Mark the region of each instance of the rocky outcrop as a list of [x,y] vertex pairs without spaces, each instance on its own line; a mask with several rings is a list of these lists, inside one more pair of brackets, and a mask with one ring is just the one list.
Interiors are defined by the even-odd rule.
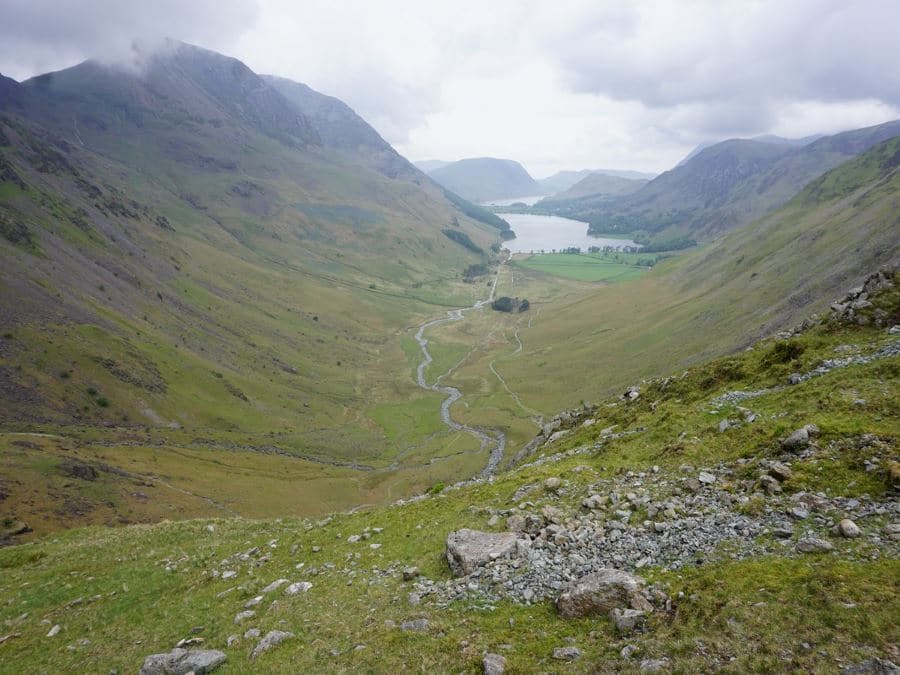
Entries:
[[454,576],[465,576],[472,573],[475,569],[497,559],[509,557],[515,552],[517,536],[513,533],[491,533],[467,529],[462,529],[448,535],[446,543],[446,557]]
[[151,655],[146,658],[140,670],[140,675],[185,675],[189,673],[200,675],[211,672],[227,660],[226,653],[216,650],[189,650],[177,648],[170,652]]

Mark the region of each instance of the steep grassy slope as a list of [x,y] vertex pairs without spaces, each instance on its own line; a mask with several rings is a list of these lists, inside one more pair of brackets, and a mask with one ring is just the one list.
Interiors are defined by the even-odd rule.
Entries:
[[[21,84],[4,82],[0,120],[0,388],[0,418],[6,430],[78,433],[100,427],[106,444],[136,443],[173,450],[197,442],[210,449],[244,448],[251,458],[262,447],[323,463],[323,483],[297,495],[294,505],[315,510],[327,485],[341,504],[364,502],[379,479],[344,470],[345,490],[334,490],[327,463],[417,467],[429,482],[475,472],[479,460],[466,455],[441,462],[439,444],[454,445],[439,429],[419,428],[397,443],[395,422],[378,407],[387,402],[417,410],[428,401],[437,412],[439,397],[426,395],[404,376],[408,359],[403,332],[447,306],[467,305],[481,291],[460,281],[467,266],[485,259],[446,237],[444,229],[460,232],[485,252],[497,239],[498,229],[471,219],[435,185],[386,147],[331,147],[336,128],[304,113],[236,60],[178,44],[170,53],[155,56],[141,73],[115,71],[90,63]],[[356,117],[347,121],[359,134],[378,137]],[[384,157],[406,170],[384,175]],[[438,476],[425,466],[429,452],[438,458]]]
[[519,163],[512,160],[489,158],[472,158],[458,161],[431,171],[429,175],[442,186],[471,201],[482,202],[489,200],[531,195],[540,193],[540,187]]
[[[900,179],[894,159],[900,140],[894,138],[828,173],[780,210],[690,254],[658,263],[652,271],[629,283],[553,298],[534,297],[542,280],[523,269],[513,292],[501,287],[503,293],[532,299],[533,320],[519,331],[525,349],[515,358],[504,361],[499,368],[509,388],[516,392],[527,407],[547,413],[576,405],[597,390],[611,392],[644,376],[677,372],[697,360],[742,348],[755,339],[799,323],[810,313],[822,311],[842,290],[859,282],[867,272],[883,264],[895,264],[900,256]],[[448,383],[480,390],[460,414],[468,423],[495,424],[506,414],[523,414],[510,405],[487,367],[494,355],[479,352],[457,371]]]
[[[485,652],[504,655],[508,671],[636,672],[654,659],[673,672],[705,672],[724,668],[742,672],[828,672],[875,657],[896,660],[896,601],[900,548],[883,530],[896,516],[889,470],[898,453],[898,357],[884,355],[897,338],[872,327],[829,325],[784,342],[767,341],[737,356],[708,363],[680,377],[645,383],[636,402],[613,398],[571,419],[569,436],[538,449],[538,461],[490,480],[452,489],[402,505],[314,521],[289,518],[259,521],[224,519],[70,531],[37,542],[0,550],[3,635],[0,650],[4,670],[20,672],[136,672],[146,654],[169,651],[182,638],[202,638],[201,648],[224,650],[228,660],[217,672],[377,671],[479,672]],[[538,525],[530,548],[564,565],[594,549],[573,537],[579,528],[600,524],[602,545],[616,550],[632,537],[651,551],[664,547],[648,564],[634,552],[614,564],[650,580],[672,603],[661,602],[642,630],[619,632],[606,617],[561,619],[552,604],[559,591],[539,583],[530,601],[512,588],[534,575],[534,563],[520,556],[518,570],[497,562],[478,575],[452,581],[443,553],[446,534],[461,527],[501,532],[510,515],[528,515]],[[792,387],[783,386],[789,371],[808,372],[827,359],[878,354],[882,357],[836,369]],[[244,635],[249,628],[290,631],[294,636],[256,660],[249,657],[259,638]],[[806,448],[784,451],[779,440],[804,424],[817,424],[821,434]],[[763,493],[761,479],[777,460],[790,467],[776,494]],[[831,532],[832,525],[849,514],[861,529],[862,537],[847,539]],[[279,578],[312,583],[299,595],[262,589]],[[691,533],[717,533],[715,546],[668,546]],[[831,552],[800,554],[797,542],[812,535],[829,542]],[[612,506],[582,507],[589,494],[619,500]],[[759,393],[738,404],[719,400],[733,390]],[[554,658],[554,650],[566,646],[580,651],[570,664]],[[896,290],[876,305],[897,314]],[[415,564],[423,576],[405,583],[400,571]],[[238,623],[235,616],[253,602],[252,614]],[[421,619],[418,631],[401,628],[403,622]],[[790,511],[812,512],[791,525]],[[710,485],[696,480],[705,470],[714,478]],[[721,420],[742,420],[720,432]]]
[[581,220],[587,220],[595,232],[643,232],[660,239],[687,235],[699,240],[705,240],[747,223],[784,204],[809,181],[850,158],[900,133],[900,120],[877,126],[829,136],[799,147],[782,144],[748,140],[731,140],[703,149],[688,161],[656,178],[639,191],[610,203],[584,204],[577,214]]

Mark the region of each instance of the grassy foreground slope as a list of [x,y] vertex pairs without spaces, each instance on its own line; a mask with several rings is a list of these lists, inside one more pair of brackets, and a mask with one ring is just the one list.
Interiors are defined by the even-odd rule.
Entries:
[[[897,336],[876,327],[827,323],[785,341],[767,340],[738,355],[705,363],[680,376],[644,382],[637,400],[607,399],[568,422],[568,436],[539,448],[531,463],[487,481],[469,484],[405,504],[315,521],[222,519],[68,531],[40,541],[1,550],[0,670],[7,672],[135,672],[147,654],[169,651],[182,638],[203,638],[202,648],[224,650],[228,660],[217,672],[349,671],[480,672],[484,652],[504,655],[509,672],[635,672],[653,664],[667,672],[703,672],[724,668],[740,672],[830,672],[875,657],[897,661],[898,543],[884,529],[899,518],[894,495],[900,438]],[[624,541],[647,542],[650,562],[629,554],[614,564],[652,581],[671,601],[648,615],[644,630],[618,632],[606,617],[572,620],[559,618],[552,603],[559,591],[539,582],[530,602],[515,589],[519,579],[534,579],[535,567],[524,558],[516,570],[497,562],[480,574],[454,581],[443,557],[445,535],[461,527],[501,531],[511,515],[529,515],[541,523],[531,547],[555,557],[564,569],[581,551],[614,550]],[[293,637],[252,661],[249,655],[258,642],[247,629],[290,631]],[[899,316],[899,277],[862,315]],[[786,451],[780,440],[808,423],[821,430],[811,443]],[[778,461],[790,467],[777,491],[765,492],[763,478]],[[313,584],[298,595],[262,589],[279,578]],[[849,514],[862,531],[857,539],[833,534],[832,525]],[[716,546],[665,545],[692,532],[714,536]],[[835,358],[843,363],[790,387],[785,385],[789,372],[810,373]],[[579,528],[602,525],[600,550],[574,538]],[[798,543],[811,536],[828,542],[831,550],[802,554]],[[574,646],[581,652],[572,663],[554,659],[554,649]],[[416,565],[423,577],[405,583],[400,570]],[[588,509],[581,502],[597,494],[607,503]],[[235,623],[248,603],[254,613]],[[754,392],[741,401],[731,391]],[[404,621],[425,621],[405,630]],[[789,513],[808,512],[801,521]]]
[[[790,326],[827,307],[828,302],[879,265],[896,263],[900,255],[900,180],[897,163],[900,139],[892,139],[817,179],[781,209],[705,247],[655,265],[653,270],[626,284],[616,284],[584,294],[575,293],[549,302],[532,303],[532,310],[541,312],[521,334],[525,347],[520,357],[503,362],[501,371],[509,386],[527,405],[547,413],[575,406],[598,391],[610,392],[657,373],[677,374],[690,363],[748,346],[754,340]],[[457,383],[486,372],[490,354],[457,371]],[[481,406],[473,400],[473,417]],[[522,288],[515,293],[529,295]]]

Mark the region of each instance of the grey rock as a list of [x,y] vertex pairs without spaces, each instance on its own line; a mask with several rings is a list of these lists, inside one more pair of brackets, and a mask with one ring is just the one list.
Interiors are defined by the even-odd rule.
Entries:
[[196,675],[203,675],[212,671],[227,660],[226,653],[216,650],[188,650],[177,648],[170,652],[151,655],[146,657],[139,671],[140,675],[185,675],[192,672]]
[[293,633],[277,630],[273,630],[268,633],[257,645],[251,653],[250,658],[255,659],[262,654],[290,639],[294,637]]
[[402,572],[402,577],[404,581],[411,581],[418,577],[420,574],[418,567],[413,566],[405,568]]
[[804,427],[795,431],[781,442],[782,447],[787,450],[794,450],[803,448],[809,445],[810,437],[808,430]]
[[565,647],[558,647],[553,649],[553,658],[558,660],[569,661],[574,661],[581,657],[582,653],[579,648],[572,646],[567,646]]
[[249,609],[258,605],[264,600],[263,595],[253,597],[244,604],[244,609]]
[[446,543],[446,556],[452,572],[457,577],[470,574],[477,568],[497,559],[512,556],[516,549],[516,535],[512,533],[490,533],[467,529],[462,529],[448,535]]
[[775,462],[769,469],[769,474],[779,481],[782,482],[789,480],[792,476],[792,471],[788,466],[780,462]]
[[844,518],[838,524],[837,529],[842,536],[846,538],[855,538],[861,536],[861,531],[854,521]]
[[255,639],[260,637],[261,633],[260,629],[256,628],[253,628],[246,630],[243,636],[246,639]]
[[400,629],[405,632],[423,632],[428,630],[430,623],[427,619],[421,618],[414,620],[406,621],[401,624]]
[[274,581],[262,589],[261,593],[266,594],[272,592],[276,590],[285,584],[289,583],[289,580],[282,578]]
[[305,581],[298,582],[292,583],[285,588],[285,595],[294,595],[307,592],[308,590],[312,588],[313,584]]
[[632,607],[638,609],[644,608],[646,602],[640,594],[640,590],[644,583],[643,579],[613,568],[601,568],[595,572],[570,583],[556,600],[557,612],[564,618],[579,618],[588,616],[607,615],[614,608]]
[[545,490],[554,492],[559,490],[562,484],[561,478],[556,477],[550,477],[545,479],[543,483]]
[[515,514],[508,517],[506,522],[508,531],[513,532],[524,532],[526,525],[526,517],[519,514]]
[[716,482],[716,476],[709,472],[701,471],[698,476],[699,482],[705,484],[710,485]]
[[625,659],[630,659],[638,650],[638,646],[631,644],[627,644],[620,652],[620,656]]
[[808,553],[827,552],[833,550],[833,545],[829,542],[818,538],[808,537],[798,541],[796,547],[797,551],[803,553]]
[[484,673],[486,675],[501,675],[504,673],[506,665],[506,659],[502,655],[491,653],[486,653],[483,658],[482,664]]
[[46,636],[47,637],[53,637],[57,635],[61,631],[61,627],[59,624],[55,624],[49,631]]
[[255,617],[256,612],[252,610],[245,610],[237,614],[234,619],[234,624],[239,624],[248,619]]
[[646,618],[646,612],[640,610],[630,609],[613,608],[610,613],[610,617],[616,628],[619,632],[624,633],[630,632],[643,624]]
[[641,661],[639,669],[641,673],[652,673],[659,672],[668,667],[669,663],[668,659],[662,658],[664,659],[646,659]]
[[808,518],[810,514],[808,509],[803,505],[799,505],[794,507],[790,510],[790,516],[798,520],[804,520]]
[[888,660],[875,657],[854,665],[845,667],[840,670],[841,675],[900,675],[900,668],[892,662]]
[[792,385],[797,385],[802,381],[802,377],[800,373],[791,373],[788,379],[788,383]]

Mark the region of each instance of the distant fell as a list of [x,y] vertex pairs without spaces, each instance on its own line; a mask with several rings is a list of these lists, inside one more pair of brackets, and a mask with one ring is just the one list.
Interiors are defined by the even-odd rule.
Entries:
[[494,199],[510,198],[540,194],[541,190],[538,184],[518,162],[506,159],[486,158],[473,158],[461,160],[431,171],[430,176],[441,185],[470,201],[482,202]]
[[591,173],[568,189],[543,199],[542,204],[579,199],[596,196],[621,196],[635,192],[645,185],[648,181],[644,179],[638,180],[597,173]]
[[574,216],[590,222],[593,232],[639,232],[656,239],[687,236],[700,240],[715,237],[729,230],[747,223],[784,204],[810,181],[832,168],[887,139],[900,134],[900,120],[825,137],[804,145],[737,139],[721,142],[704,149],[688,161],[661,175],[633,194],[597,204],[588,204]]

